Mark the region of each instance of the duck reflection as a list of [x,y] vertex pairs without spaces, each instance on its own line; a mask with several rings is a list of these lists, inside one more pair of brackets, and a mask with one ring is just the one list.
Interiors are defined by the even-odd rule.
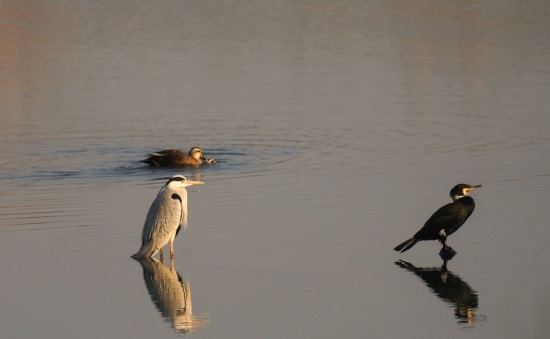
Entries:
[[203,315],[196,317],[192,315],[192,305],[190,284],[187,280],[183,281],[181,277],[174,268],[174,259],[170,260],[170,268],[154,258],[143,258],[138,260],[143,268],[143,276],[146,287],[153,302],[167,322],[170,322],[176,332],[188,334],[196,329],[205,325],[208,321],[207,316]]
[[445,259],[441,267],[430,267],[422,268],[416,267],[412,264],[403,260],[395,261],[396,265],[413,273],[422,279],[427,286],[442,300],[452,304],[455,309],[455,316],[460,324],[474,324],[480,317],[476,315],[478,304],[478,295],[470,286],[457,275],[447,270],[447,262]]

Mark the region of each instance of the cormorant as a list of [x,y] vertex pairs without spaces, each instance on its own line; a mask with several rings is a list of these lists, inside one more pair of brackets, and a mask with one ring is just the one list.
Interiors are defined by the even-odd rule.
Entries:
[[451,259],[456,253],[453,249],[446,244],[446,238],[459,229],[474,211],[475,205],[474,199],[466,195],[475,188],[481,187],[481,185],[472,186],[465,184],[459,184],[451,189],[450,194],[453,202],[443,206],[439,209],[429,218],[421,229],[412,237],[394,248],[395,251],[404,252],[413,247],[418,241],[425,240],[438,240],[444,245],[439,255],[444,259]]

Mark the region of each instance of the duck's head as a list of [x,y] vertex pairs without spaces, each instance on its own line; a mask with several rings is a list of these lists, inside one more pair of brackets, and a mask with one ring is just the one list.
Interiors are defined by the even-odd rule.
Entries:
[[206,160],[203,153],[202,149],[198,147],[192,147],[189,152],[189,156],[197,160],[201,160],[205,161]]

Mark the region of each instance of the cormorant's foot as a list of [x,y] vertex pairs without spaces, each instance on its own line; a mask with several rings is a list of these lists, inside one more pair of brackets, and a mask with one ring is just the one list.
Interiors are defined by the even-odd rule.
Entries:
[[458,253],[449,246],[446,247],[442,247],[442,248],[439,253],[440,256],[442,260],[450,260]]

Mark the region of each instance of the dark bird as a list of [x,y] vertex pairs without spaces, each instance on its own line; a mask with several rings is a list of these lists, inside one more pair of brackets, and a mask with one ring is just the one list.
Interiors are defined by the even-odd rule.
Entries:
[[425,240],[438,240],[444,245],[439,255],[444,259],[451,259],[456,253],[446,243],[446,238],[459,229],[474,211],[475,205],[473,198],[467,196],[474,188],[481,187],[481,185],[472,186],[465,184],[459,184],[451,189],[450,194],[453,202],[443,206],[439,209],[429,218],[421,229],[412,237],[394,248],[395,251],[404,252],[413,247],[418,241]]
[[483,319],[485,317],[477,315],[478,303],[478,295],[476,291],[470,287],[470,285],[458,276],[447,269],[447,262],[445,259],[441,267],[428,267],[422,268],[416,267],[412,264],[402,260],[400,260],[394,263],[402,268],[411,272],[423,280],[426,285],[431,289],[434,294],[442,300],[454,306],[455,311],[455,315],[459,323],[466,324],[471,324]]
[[141,161],[152,166],[159,167],[172,167],[195,166],[200,166],[203,162],[208,163],[214,163],[217,161],[213,158],[209,159],[206,159],[201,148],[197,147],[192,147],[187,155],[185,152],[178,150],[165,150],[157,152],[150,153],[146,159]]

